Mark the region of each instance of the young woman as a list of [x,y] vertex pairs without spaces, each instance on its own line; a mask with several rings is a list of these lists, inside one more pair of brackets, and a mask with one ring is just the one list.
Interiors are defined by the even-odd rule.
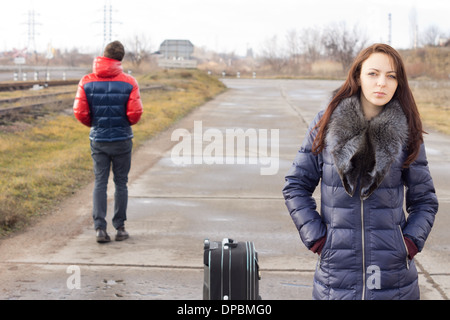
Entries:
[[[397,51],[385,44],[374,44],[360,53],[355,60],[343,85],[337,91],[325,111],[321,111],[315,118],[287,176],[283,192],[289,212],[306,247],[320,255],[314,278],[313,299],[419,299],[418,275],[413,258],[416,253],[421,251],[430,232],[438,209],[438,203],[428,166],[423,141],[421,120],[406,77],[404,65]],[[317,211],[312,194],[321,180],[321,215]],[[403,211],[405,198],[408,217]]]

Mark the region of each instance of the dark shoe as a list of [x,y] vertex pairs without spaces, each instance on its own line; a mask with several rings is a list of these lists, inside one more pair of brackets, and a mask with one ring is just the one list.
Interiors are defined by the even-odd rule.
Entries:
[[115,241],[122,241],[129,238],[129,234],[128,233],[125,229],[125,227],[121,227],[117,229],[117,233],[115,237]]
[[111,240],[109,236],[106,231],[107,230],[101,229],[97,229],[97,231],[96,238],[98,243],[106,243],[111,241]]

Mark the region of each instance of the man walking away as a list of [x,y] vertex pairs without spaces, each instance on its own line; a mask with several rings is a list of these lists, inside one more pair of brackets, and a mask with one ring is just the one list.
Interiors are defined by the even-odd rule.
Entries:
[[115,187],[113,226],[117,231],[115,241],[126,240],[129,236],[125,228],[128,194],[127,184],[131,161],[133,131],[130,127],[140,120],[143,110],[137,81],[131,76],[124,73],[121,62],[125,54],[124,46],[117,40],[105,46],[104,56],[95,58],[93,65],[93,73],[87,75],[82,78],[79,84],[73,108],[75,117],[83,124],[91,128],[90,135],[91,153],[93,160],[95,179],[95,185],[93,193],[93,219],[96,232],[97,242],[102,243],[109,242],[110,238],[106,231],[107,227],[106,219],[107,207],[107,186],[111,166],[113,171]]

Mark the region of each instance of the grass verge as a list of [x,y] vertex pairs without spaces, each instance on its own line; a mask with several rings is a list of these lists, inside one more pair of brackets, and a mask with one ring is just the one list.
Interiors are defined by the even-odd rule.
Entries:
[[[17,130],[6,129],[0,132],[0,237],[20,229],[27,225],[31,219],[46,214],[60,201],[91,181],[93,177],[88,134],[90,129],[82,125],[72,115],[50,114]],[[164,84],[172,89],[145,92],[141,93],[144,106],[144,113],[139,123],[133,127],[135,137],[134,142],[136,147],[168,127],[198,106],[211,99],[225,89],[222,83],[197,70],[171,70],[138,77],[141,86],[154,83]]]
[[446,134],[450,134],[450,85],[448,81],[414,81],[411,87],[425,128],[425,132],[429,128]]

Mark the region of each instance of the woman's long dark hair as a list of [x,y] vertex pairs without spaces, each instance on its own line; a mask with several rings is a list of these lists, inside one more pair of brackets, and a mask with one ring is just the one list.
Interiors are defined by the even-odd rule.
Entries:
[[373,45],[361,51],[354,61],[350,69],[346,80],[342,86],[337,90],[323,116],[316,126],[318,131],[314,141],[312,151],[316,154],[321,153],[325,146],[325,138],[329,121],[332,114],[342,100],[361,93],[359,82],[363,62],[368,59],[371,54],[376,53],[382,53],[386,54],[392,58],[395,66],[398,85],[393,98],[398,100],[408,121],[409,130],[408,151],[408,157],[404,163],[404,167],[408,167],[417,157],[420,151],[420,147],[423,142],[423,130],[421,121],[417,106],[408,83],[404,65],[401,57],[397,51],[390,46],[385,44],[373,44]]

